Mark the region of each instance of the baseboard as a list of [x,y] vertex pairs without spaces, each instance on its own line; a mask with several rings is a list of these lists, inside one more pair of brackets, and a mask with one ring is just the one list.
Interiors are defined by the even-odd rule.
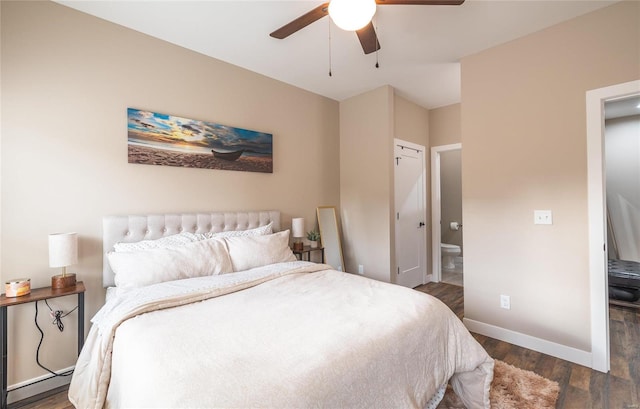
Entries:
[[[49,374],[40,376],[13,385],[9,385],[8,390],[9,390],[7,402],[11,403],[23,400],[28,398],[69,384],[71,380],[71,376],[59,377],[53,377]],[[73,370],[75,366],[73,366],[59,370],[58,373],[62,373]]]
[[581,350],[510,330],[470,319],[464,318],[463,322],[469,331],[473,332],[536,351],[568,361],[590,368],[592,367],[592,356],[591,352]]

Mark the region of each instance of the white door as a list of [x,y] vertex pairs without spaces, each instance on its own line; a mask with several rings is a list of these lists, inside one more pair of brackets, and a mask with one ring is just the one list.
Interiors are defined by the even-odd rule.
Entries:
[[395,171],[395,236],[396,258],[396,283],[411,288],[418,286],[426,282],[426,243],[425,174],[424,147],[419,145],[395,139],[394,159]]

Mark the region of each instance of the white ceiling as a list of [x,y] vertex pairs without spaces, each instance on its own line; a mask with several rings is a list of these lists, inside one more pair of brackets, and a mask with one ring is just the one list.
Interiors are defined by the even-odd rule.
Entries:
[[[355,33],[341,31],[326,17],[283,40],[271,38],[268,34],[323,2],[310,0],[282,1],[259,0],[255,1],[169,1],[147,0],[134,1],[74,0],[55,0],[62,4],[215,58],[339,101],[383,85],[391,85],[404,97],[428,109],[460,102],[460,58],[466,56],[611,4],[617,1],[579,0],[467,0],[462,6],[432,6],[392,5],[378,6],[374,19],[381,47],[378,54],[364,55]],[[331,24],[331,67],[333,75],[329,78],[329,28]],[[381,68],[374,68],[377,56]]]

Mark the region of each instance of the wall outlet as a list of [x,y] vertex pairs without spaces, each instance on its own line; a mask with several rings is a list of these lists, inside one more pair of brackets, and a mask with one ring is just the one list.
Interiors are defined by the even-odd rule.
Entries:
[[553,224],[552,215],[552,211],[550,210],[534,210],[534,224],[538,224],[549,225]]
[[510,296],[506,295],[500,295],[500,307],[504,309],[510,310]]
[[364,273],[364,269],[363,265],[359,264],[361,265],[358,265],[358,274],[363,275]]

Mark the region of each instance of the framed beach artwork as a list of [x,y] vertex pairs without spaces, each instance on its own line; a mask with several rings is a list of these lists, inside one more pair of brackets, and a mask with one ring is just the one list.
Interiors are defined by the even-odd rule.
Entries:
[[133,163],[226,170],[273,173],[272,134],[232,127],[205,121],[190,119],[131,108],[128,108],[128,162]]

